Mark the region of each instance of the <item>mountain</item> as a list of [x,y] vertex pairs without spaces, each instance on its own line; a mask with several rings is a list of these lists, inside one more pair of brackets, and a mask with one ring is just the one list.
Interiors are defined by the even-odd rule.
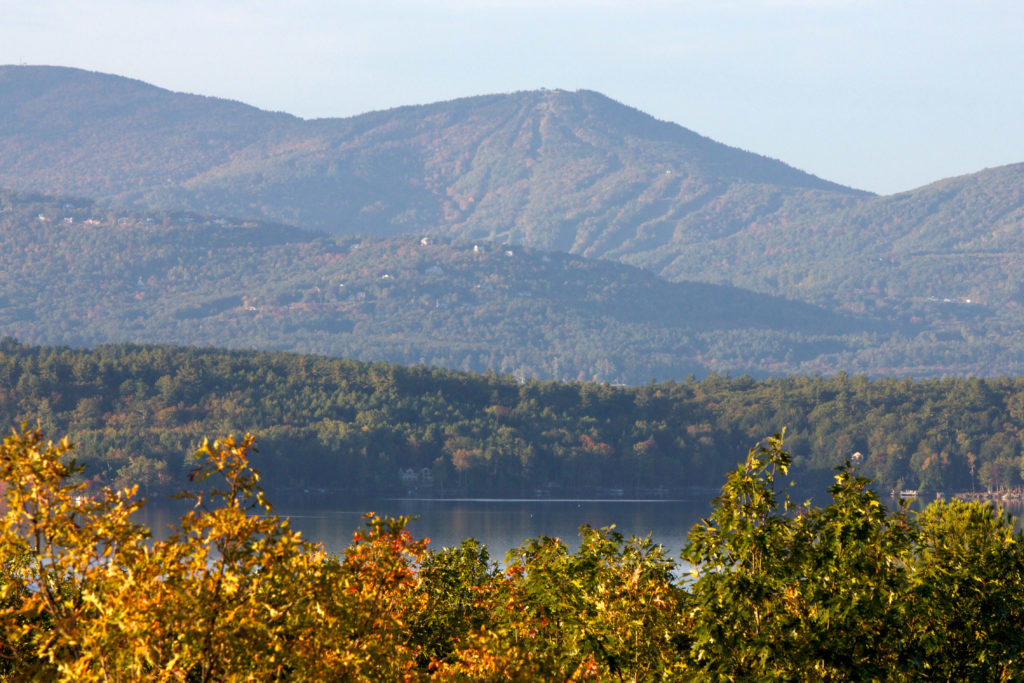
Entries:
[[366,114],[345,119],[303,120],[212,98],[174,93],[124,78],[56,67],[0,67],[0,186],[90,197],[122,205],[166,209],[184,209],[277,221],[338,234],[362,233],[376,235],[429,231],[464,239],[487,239],[615,259],[639,251],[724,237],[763,217],[835,210],[868,195],[811,176],[777,161],[722,145],[677,125],[663,122],[593,92],[549,90],[477,97]]
[[722,145],[677,125],[655,119],[594,92],[548,90],[476,97],[335,119],[305,120],[220,99],[175,93],[126,78],[57,67],[0,66],[0,187],[90,197],[112,206],[191,211],[284,223],[340,235],[390,236],[403,233],[443,235],[461,241],[484,239],[628,262],[672,279],[727,283],[831,306],[905,308],[908,299],[967,298],[1000,306],[1017,298],[1024,179],[1020,165],[984,171],[889,197],[877,197],[816,178],[777,161]]
[[115,210],[86,201],[0,191],[0,333],[28,342],[76,345],[131,341],[290,350],[472,370],[496,370],[526,377],[581,379],[634,383],[719,371],[757,374],[828,369],[831,355],[861,347],[864,330],[886,330],[879,321],[836,314],[815,306],[727,286],[669,282],[635,267],[490,242],[462,243],[427,237],[334,237],[276,224],[240,221],[181,212],[157,214]]
[[[686,249],[661,270],[669,278],[726,282],[763,291],[786,291],[790,296],[829,305],[877,304],[904,305],[908,302],[947,299],[985,304],[997,309],[1014,308],[1022,301],[1022,268],[1024,264],[1024,164],[1015,164],[937,182],[915,190],[885,197],[872,197],[833,213],[789,222],[751,228]],[[633,255],[632,262],[644,262],[644,255]]]
[[127,78],[63,68],[18,66],[0,68],[0,156],[4,179],[0,184],[91,197],[110,197],[144,188],[149,191],[188,182],[213,167],[228,163],[242,150],[257,144],[271,146],[301,121],[289,115],[268,113],[242,104],[200,96],[176,94]]

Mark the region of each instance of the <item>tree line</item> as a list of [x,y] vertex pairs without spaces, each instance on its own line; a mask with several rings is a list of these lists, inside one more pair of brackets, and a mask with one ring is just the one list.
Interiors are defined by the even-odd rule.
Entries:
[[722,375],[629,387],[587,382],[517,381],[514,377],[283,353],[122,344],[83,349],[27,346],[7,338],[0,342],[0,421],[38,423],[49,433],[68,433],[92,484],[140,485],[151,490],[170,489],[190,469],[189,454],[205,433],[258,433],[261,445],[256,461],[276,496],[307,490],[538,495],[557,492],[592,493],[606,486],[654,495],[716,485],[750,441],[786,425],[795,468],[809,488],[822,489],[831,479],[831,469],[850,458],[883,490],[913,488],[922,492],[997,491],[1020,487],[1024,428],[1024,380],[1009,377],[919,380],[854,376],[792,376],[763,380]]

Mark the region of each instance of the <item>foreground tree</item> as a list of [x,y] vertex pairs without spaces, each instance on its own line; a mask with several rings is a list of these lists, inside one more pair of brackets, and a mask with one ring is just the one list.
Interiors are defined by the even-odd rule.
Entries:
[[201,444],[193,479],[201,482],[218,475],[221,481],[205,493],[185,494],[194,504],[167,541],[152,543],[149,532],[129,519],[141,504],[133,490],[103,491],[90,495],[70,478],[79,471],[67,442],[46,443],[38,430],[25,429],[5,439],[0,457],[0,476],[6,484],[4,516],[0,533],[0,593],[1,665],[12,680],[108,681],[113,680],[278,680],[399,679],[414,666],[414,654],[405,646],[407,618],[421,603],[414,566],[422,557],[426,542],[411,539],[403,521],[371,518],[342,558],[329,557],[320,547],[303,542],[283,519],[273,516],[247,459],[254,442],[251,436]]
[[829,504],[822,508],[796,505],[776,487],[791,463],[780,434],[750,452],[745,463],[729,476],[711,518],[692,529],[683,557],[694,566],[692,664],[702,677],[715,680],[1018,680],[1024,672],[1022,665],[1022,539],[1007,516],[990,506],[957,502],[931,505],[918,517],[902,506],[889,513],[865,479],[856,475],[848,463],[837,470]]
[[447,663],[437,669],[442,678],[457,680],[656,680],[677,677],[684,668],[688,622],[685,612],[686,592],[673,580],[677,567],[662,547],[646,539],[625,539],[611,528],[595,529],[584,526],[580,531],[580,548],[572,553],[560,539],[545,538],[529,541],[509,553],[505,574],[478,586],[476,603],[490,617],[478,627],[461,635]]
[[0,631],[5,635],[0,650],[0,665],[21,680],[95,680],[141,675],[147,656],[135,649],[147,627],[145,586],[152,575],[151,556],[144,543],[149,532],[129,520],[140,504],[134,497],[134,490],[104,490],[93,496],[84,495],[85,487],[69,479],[81,469],[69,458],[70,446],[66,439],[57,444],[44,441],[41,432],[24,428],[5,439],[0,450],[0,478],[4,485],[3,517],[0,523],[0,564],[4,569],[0,598],[5,608],[0,614]]
[[918,517],[920,531],[909,598],[913,610],[908,630],[916,635],[917,666],[927,677],[936,680],[1020,680],[1024,674],[1024,542],[1010,516],[991,504],[952,501],[932,504]]
[[74,681],[599,680],[1024,680],[1024,540],[1009,517],[992,506],[957,502],[933,504],[920,514],[884,508],[866,481],[847,465],[838,469],[827,506],[795,505],[780,487],[790,462],[780,434],[770,438],[729,475],[710,517],[692,530],[683,555],[692,576],[649,539],[625,539],[613,529],[582,528],[578,551],[553,538],[530,539],[509,554],[503,571],[491,563],[485,548],[474,541],[433,553],[407,533],[406,520],[369,517],[348,548],[336,557],[305,541],[270,510],[248,458],[255,444],[251,436],[202,443],[191,478],[206,489],[184,495],[193,504],[167,540],[156,542],[131,517],[141,504],[133,489],[89,491],[79,482],[69,442],[48,443],[39,431],[22,427],[0,446],[0,479],[4,483],[0,538],[0,680]]

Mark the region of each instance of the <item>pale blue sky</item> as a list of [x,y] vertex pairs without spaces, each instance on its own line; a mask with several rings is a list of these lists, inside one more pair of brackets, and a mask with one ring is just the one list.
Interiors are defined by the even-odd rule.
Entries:
[[347,116],[372,110],[478,94],[540,88],[592,89],[665,120],[673,121],[724,143],[771,156],[825,178],[880,193],[895,192],[991,166],[1024,161],[1024,4],[1018,0],[930,1],[822,0],[447,0],[427,1],[265,0],[0,0],[0,63],[55,64],[126,75],[170,89],[229,98],[306,117]]

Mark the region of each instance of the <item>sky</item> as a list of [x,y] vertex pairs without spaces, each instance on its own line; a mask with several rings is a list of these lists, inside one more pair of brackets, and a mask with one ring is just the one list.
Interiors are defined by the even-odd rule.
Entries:
[[307,118],[351,116],[369,111],[484,94],[548,88],[596,90],[621,102],[724,143],[781,160],[828,180],[883,194],[912,189],[943,178],[1024,160],[1024,2],[1009,0],[359,0],[0,0],[0,64],[42,64],[68,66],[132,77],[172,90],[222,97]]

